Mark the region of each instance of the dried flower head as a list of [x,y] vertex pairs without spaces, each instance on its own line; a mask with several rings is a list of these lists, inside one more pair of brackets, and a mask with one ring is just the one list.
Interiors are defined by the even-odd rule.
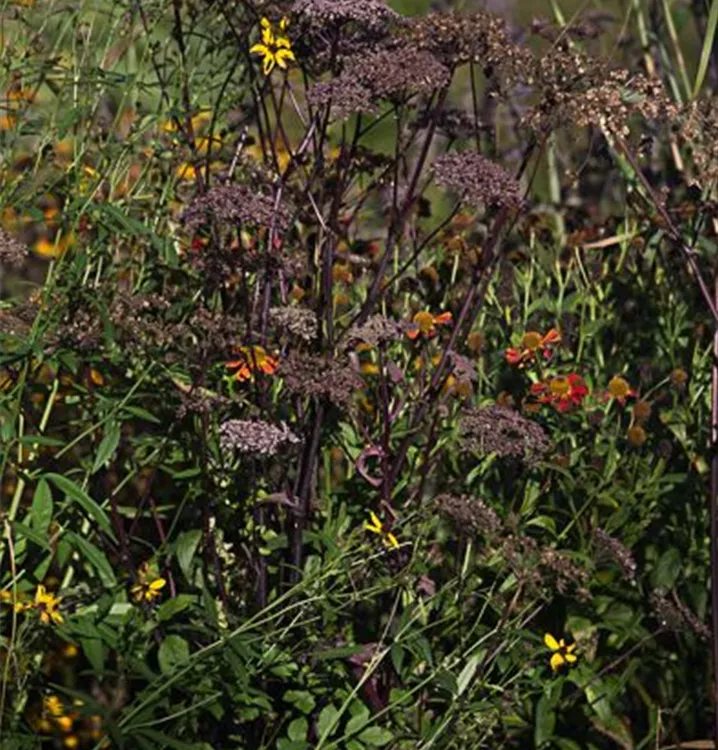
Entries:
[[626,579],[631,582],[635,581],[637,568],[637,565],[630,550],[621,542],[617,539],[609,535],[603,530],[599,528],[595,530],[593,534],[599,556],[599,560],[603,558],[608,560],[614,563],[620,567]]
[[308,342],[316,338],[318,330],[318,323],[316,315],[313,311],[306,307],[294,306],[285,306],[283,307],[272,307],[269,311],[269,319],[270,323],[278,328],[281,332]]
[[440,513],[453,521],[460,532],[464,533],[468,531],[489,537],[493,537],[500,533],[503,526],[501,520],[494,510],[487,505],[483,500],[467,495],[460,495],[442,494],[436,498],[436,504]]
[[282,362],[278,374],[283,377],[287,389],[299,395],[314,398],[326,398],[335,405],[347,408],[355,394],[363,385],[362,380],[349,364],[338,360],[332,360],[313,355],[307,355],[293,352]]
[[28,250],[27,246],[17,240],[9,233],[0,226],[0,266],[7,266],[16,269],[22,268],[27,260],[28,254]]
[[460,195],[462,200],[476,208],[483,205],[514,209],[520,207],[522,201],[520,184],[497,164],[473,151],[447,153],[437,158],[433,167],[437,184]]
[[465,410],[460,419],[461,441],[466,449],[483,454],[495,454],[502,458],[514,458],[519,459],[530,465],[541,459],[551,448],[551,442],[540,425],[522,416],[512,409],[501,406],[488,406]]
[[275,455],[283,444],[296,444],[301,441],[283,422],[279,426],[260,420],[246,420],[232,419],[224,422],[220,425],[219,432],[220,445],[223,450],[236,452],[242,454],[256,454],[266,456]]
[[368,318],[364,324],[352,326],[347,333],[346,342],[346,348],[352,348],[359,344],[364,344],[370,347],[375,347],[381,344],[397,340],[401,337],[401,329],[398,323],[381,315],[374,315]]
[[655,615],[662,627],[675,631],[690,630],[704,640],[709,640],[711,636],[710,628],[700,621],[692,611],[680,600],[674,591],[672,597],[674,601],[670,601],[665,591],[657,590],[651,593],[649,600]]
[[324,26],[340,26],[347,23],[351,23],[374,27],[398,19],[399,15],[380,0],[295,0],[292,9],[292,15],[302,16],[314,24]]
[[285,232],[291,223],[292,210],[288,203],[277,194],[270,194],[267,189],[260,189],[256,186],[240,185],[222,185],[210,189],[208,192],[195,198],[182,215],[183,222],[190,228],[195,228],[213,218],[221,223],[251,227],[273,227],[278,232]]

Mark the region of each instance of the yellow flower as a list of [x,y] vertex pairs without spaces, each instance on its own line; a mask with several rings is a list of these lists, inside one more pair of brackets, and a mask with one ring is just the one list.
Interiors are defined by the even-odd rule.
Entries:
[[40,619],[43,624],[48,624],[51,622],[55,624],[62,624],[65,620],[57,608],[62,597],[56,597],[51,593],[46,591],[45,585],[40,584],[37,588],[34,601],[32,607],[40,612]]
[[161,591],[166,584],[166,580],[160,577],[154,576],[149,566],[146,562],[137,570],[137,583],[131,587],[131,595],[136,602],[141,602],[145,601],[150,603],[161,595]]
[[276,65],[283,69],[287,69],[287,60],[295,60],[289,38],[283,35],[290,21],[285,16],[279,23],[279,35],[275,35],[272,25],[267,18],[261,18],[262,34],[262,41],[250,47],[250,53],[261,55],[263,59],[263,73],[268,76]]
[[44,699],[43,703],[44,711],[55,717],[59,717],[64,715],[64,706],[61,700],[57,695],[51,694]]
[[380,536],[385,546],[388,548],[394,549],[399,548],[400,545],[396,537],[389,531],[384,528],[381,521],[374,512],[370,512],[370,522],[365,522],[363,527],[367,530]]
[[564,639],[557,641],[553,635],[547,632],[544,636],[544,644],[553,652],[550,659],[550,666],[555,673],[562,667],[567,664],[574,664],[577,660],[577,656],[573,653],[576,647],[575,643],[567,645]]

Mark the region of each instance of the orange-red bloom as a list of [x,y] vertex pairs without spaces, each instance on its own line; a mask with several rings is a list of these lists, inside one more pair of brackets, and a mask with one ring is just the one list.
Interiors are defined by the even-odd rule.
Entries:
[[583,400],[588,394],[588,390],[582,377],[575,373],[564,376],[557,376],[549,378],[543,382],[535,383],[530,387],[531,394],[537,397],[540,403],[548,403],[552,405],[560,412],[568,412],[575,406],[580,406]]
[[261,372],[270,376],[275,373],[279,365],[278,359],[269,355],[263,347],[254,345],[256,346],[244,346],[239,348],[238,351],[240,358],[226,363],[227,369],[233,369],[238,368],[234,376],[235,379],[241,382],[247,381],[253,379],[255,372]]
[[427,311],[420,311],[414,315],[411,329],[406,333],[410,339],[416,339],[421,335],[425,338],[431,338],[437,335],[436,325],[450,325],[452,322],[452,316],[451,312],[445,312],[435,316],[431,313]]
[[522,337],[519,348],[508,348],[505,352],[505,358],[508,363],[516,366],[523,367],[534,360],[539,349],[547,360],[551,355],[551,347],[561,341],[561,336],[557,329],[551,328],[543,337],[540,333],[533,331],[526,332]]

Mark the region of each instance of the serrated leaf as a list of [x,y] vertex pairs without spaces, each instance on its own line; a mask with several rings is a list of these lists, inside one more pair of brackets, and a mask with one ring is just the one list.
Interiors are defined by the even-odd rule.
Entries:
[[288,727],[287,732],[289,739],[293,741],[305,741],[307,736],[309,726],[307,720],[303,717],[299,717],[291,722]]
[[376,747],[380,747],[389,743],[393,738],[392,732],[382,727],[373,726],[365,729],[359,735],[358,740],[363,743]]
[[166,674],[170,672],[178,665],[186,661],[189,657],[189,646],[186,640],[178,635],[172,634],[167,636],[160,646],[158,654],[158,660],[161,672]]

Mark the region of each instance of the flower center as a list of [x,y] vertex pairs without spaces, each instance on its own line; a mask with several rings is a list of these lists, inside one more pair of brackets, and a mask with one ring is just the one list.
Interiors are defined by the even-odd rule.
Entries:
[[521,348],[526,349],[530,351],[536,351],[540,347],[542,338],[540,334],[536,332],[528,332],[523,335],[521,342]]
[[615,376],[609,381],[608,390],[611,396],[615,398],[624,398],[630,393],[630,387],[627,381],[623,378],[619,376]]
[[570,393],[570,383],[567,377],[561,376],[557,376],[552,379],[549,384],[549,389],[552,395],[561,397],[566,396]]
[[421,333],[426,334],[432,331],[434,321],[434,317],[431,313],[424,311],[416,313],[413,321],[418,327]]

